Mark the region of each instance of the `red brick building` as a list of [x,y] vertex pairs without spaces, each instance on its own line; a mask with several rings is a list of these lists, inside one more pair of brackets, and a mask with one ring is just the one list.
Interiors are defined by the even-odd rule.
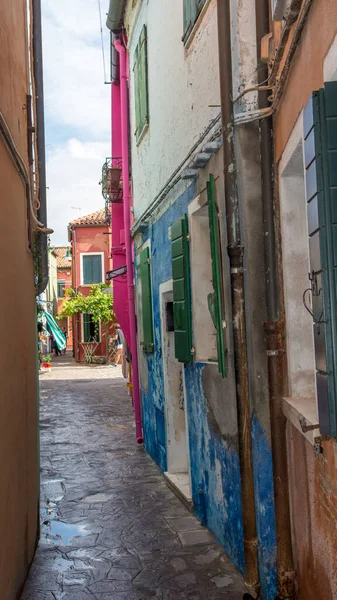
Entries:
[[[102,209],[91,214],[82,217],[71,222],[68,227],[69,237],[72,249],[72,287],[86,296],[90,293],[90,285],[106,281],[106,272],[112,268],[111,251],[111,227],[106,219],[105,210]],[[98,345],[95,350],[95,356],[106,358],[108,341],[105,328],[100,325],[98,334],[90,315],[81,314],[73,319],[73,344],[75,360],[84,361],[84,348],[83,344],[96,341]]]

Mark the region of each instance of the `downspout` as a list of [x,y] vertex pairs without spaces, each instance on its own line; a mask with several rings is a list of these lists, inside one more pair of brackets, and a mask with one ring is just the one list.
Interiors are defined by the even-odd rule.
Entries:
[[[283,346],[284,332],[284,321],[280,319],[277,257],[277,248],[275,234],[274,211],[273,178],[274,155],[273,150],[273,126],[272,117],[268,117],[260,122],[260,140],[264,237],[265,279],[267,319],[264,325],[266,334],[269,382],[269,395],[271,422],[271,433],[273,465],[277,547],[278,599],[295,599],[295,588],[291,533],[291,525],[289,501],[289,490],[286,447],[286,419],[282,411],[283,383],[286,375],[284,371],[284,350]],[[263,83],[268,76],[268,66],[260,60],[261,39],[269,32],[269,0],[255,0],[256,12],[256,32],[258,59],[258,83]],[[269,107],[268,92],[259,92],[259,108]]]
[[130,331],[130,347],[132,359],[133,383],[133,402],[135,415],[136,433],[136,439],[139,444],[143,443],[140,390],[139,382],[138,361],[135,306],[134,289],[134,276],[132,254],[132,242],[130,230],[131,225],[130,214],[130,192],[129,167],[128,115],[127,73],[127,64],[126,49],[119,40],[115,40],[115,45],[120,57],[120,77],[121,99],[121,127],[122,149],[122,171],[123,193],[123,206],[125,237],[127,276],[128,303]]
[[[36,140],[38,159],[38,172],[39,182],[38,197],[40,205],[38,211],[38,219],[46,228],[47,224],[46,178],[45,139],[44,110],[43,71],[42,46],[41,2],[41,0],[33,0],[33,66],[35,90],[36,118],[35,129],[36,127]],[[38,234],[39,253],[41,258],[41,277],[37,284],[37,296],[41,294],[46,288],[48,281],[48,239],[45,233],[40,232]]]
[[256,530],[256,521],[252,453],[251,414],[248,385],[247,348],[246,330],[243,261],[244,250],[241,239],[238,190],[234,145],[234,126],[232,76],[230,5],[229,0],[218,0],[217,4],[221,103],[223,139],[224,175],[227,231],[231,281],[233,337],[234,350],[239,447],[244,541],[245,573],[245,582],[247,587],[255,593],[259,593],[258,544]]

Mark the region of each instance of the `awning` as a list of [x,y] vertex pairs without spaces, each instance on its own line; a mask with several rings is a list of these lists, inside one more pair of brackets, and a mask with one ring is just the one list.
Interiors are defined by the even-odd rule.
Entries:
[[46,321],[53,336],[57,346],[59,350],[64,350],[66,347],[66,339],[62,331],[57,324],[53,316],[49,313],[45,311],[42,311],[43,316],[46,318]]

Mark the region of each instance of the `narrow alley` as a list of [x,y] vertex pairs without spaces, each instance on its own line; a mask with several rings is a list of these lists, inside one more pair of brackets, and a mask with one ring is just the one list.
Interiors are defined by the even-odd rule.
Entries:
[[62,356],[55,359],[53,371],[40,376],[41,398],[40,426],[41,430],[41,540],[21,600],[141,600],[145,599],[180,600],[241,600],[244,592],[243,582],[211,535],[168,488],[158,467],[135,441],[133,411],[119,367],[75,365],[72,358]]

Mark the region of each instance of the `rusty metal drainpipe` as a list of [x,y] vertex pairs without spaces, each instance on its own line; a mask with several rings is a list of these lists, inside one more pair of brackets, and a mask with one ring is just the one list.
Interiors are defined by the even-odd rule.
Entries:
[[[261,120],[260,140],[264,234],[265,281],[267,316],[267,320],[264,325],[266,335],[269,381],[269,399],[270,405],[275,507],[277,543],[278,600],[295,599],[295,587],[291,537],[291,529],[286,445],[286,420],[282,411],[283,383],[285,379],[284,364],[284,321],[280,320],[277,255],[275,232],[273,194],[273,167],[274,163],[273,148],[273,126],[272,117]],[[256,32],[258,59],[258,83],[262,83],[268,76],[268,66],[260,61],[261,38],[269,32],[269,0],[255,0],[256,14]],[[259,109],[269,106],[268,93],[259,92]]]
[[218,36],[223,142],[225,196],[228,245],[231,279],[233,338],[235,367],[239,446],[242,504],[242,511],[244,538],[245,582],[250,591],[258,594],[260,589],[258,563],[258,544],[256,532],[256,521],[252,453],[251,414],[248,384],[247,347],[243,266],[244,249],[241,242],[238,190],[234,145],[234,121],[232,97],[232,70],[231,47],[230,6],[229,0],[218,0],[217,4],[218,16]]

